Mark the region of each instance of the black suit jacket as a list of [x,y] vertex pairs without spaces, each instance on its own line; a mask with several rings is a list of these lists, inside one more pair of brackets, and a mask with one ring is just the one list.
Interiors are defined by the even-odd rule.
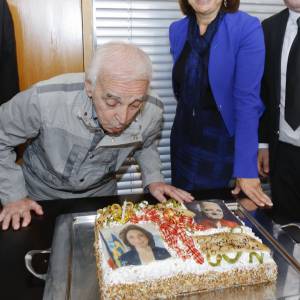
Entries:
[[289,16],[289,10],[285,9],[279,13],[263,21],[262,25],[264,31],[266,50],[266,55],[264,75],[262,80],[261,91],[261,96],[265,104],[266,109],[260,121],[259,136],[259,143],[269,143],[270,163],[270,167],[271,175],[276,167],[276,154],[279,138],[279,125],[280,111],[279,107],[280,103],[281,61],[282,47],[287,23]]
[[1,104],[13,97],[19,90],[19,85],[18,76],[16,55],[15,38],[14,34],[13,21],[6,0],[0,0],[0,104]]

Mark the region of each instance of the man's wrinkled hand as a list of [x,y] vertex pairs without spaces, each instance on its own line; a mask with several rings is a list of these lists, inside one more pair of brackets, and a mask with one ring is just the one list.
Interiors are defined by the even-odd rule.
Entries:
[[273,206],[273,204],[270,198],[263,192],[259,178],[237,178],[236,180],[236,184],[234,190],[232,190],[232,194],[237,195],[241,191],[243,191],[247,197],[260,207],[269,206]]
[[194,198],[191,194],[185,191],[170,185],[160,182],[155,182],[157,183],[152,183],[148,185],[148,188],[150,192],[155,198],[161,202],[163,202],[167,200],[166,196],[167,197],[173,198],[179,202],[191,202]]
[[[33,200],[28,198],[23,199],[9,203],[3,206],[3,208],[0,214],[0,224],[2,221],[2,230],[7,230],[11,224],[14,230],[19,230],[20,226],[25,227],[29,225],[31,221],[31,211],[33,211],[39,215],[43,215],[43,211],[41,206]],[[22,224],[20,223],[22,219]]]
[[258,161],[257,159],[258,167],[258,171],[261,176],[266,177],[269,175],[269,149],[259,149],[258,154]]

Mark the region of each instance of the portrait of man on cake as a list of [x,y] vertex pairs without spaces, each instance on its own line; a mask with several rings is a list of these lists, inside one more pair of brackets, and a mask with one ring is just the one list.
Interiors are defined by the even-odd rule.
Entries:
[[105,247],[104,251],[106,254],[108,264],[114,269],[120,267],[134,265],[145,265],[157,260],[163,260],[172,257],[166,248],[165,248],[163,240],[159,231],[153,224],[144,224],[142,225],[128,224],[126,225],[102,230],[101,235],[102,240]]
[[242,225],[242,224],[225,205],[224,201],[215,199],[214,200],[198,201],[194,201],[191,203],[186,204],[186,206],[190,211],[194,213],[194,218],[195,222],[199,224],[204,225],[206,229],[227,227],[234,228]]

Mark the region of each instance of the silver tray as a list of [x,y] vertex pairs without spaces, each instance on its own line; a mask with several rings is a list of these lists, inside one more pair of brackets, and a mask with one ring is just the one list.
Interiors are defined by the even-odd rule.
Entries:
[[[62,299],[79,300],[99,300],[99,296],[93,245],[94,241],[94,228],[95,212],[88,214],[75,214],[63,215],[57,218],[49,265],[43,299],[46,300],[58,300]],[[240,206],[235,212],[263,241],[272,251],[274,259],[278,266],[278,278],[276,284],[263,284],[252,286],[230,288],[192,295],[186,295],[178,297],[178,299],[191,300],[202,299],[200,300],[213,299],[235,300],[242,299],[250,300],[271,299],[300,300],[300,266],[299,261],[283,248],[279,242],[259,223],[246,211]],[[288,240],[292,243],[291,239]]]

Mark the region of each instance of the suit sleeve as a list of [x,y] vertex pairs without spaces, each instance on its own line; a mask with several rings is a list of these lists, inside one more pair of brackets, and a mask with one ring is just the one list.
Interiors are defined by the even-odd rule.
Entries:
[[236,63],[236,67],[233,97],[234,95],[235,121],[236,125],[235,136],[234,177],[253,178],[258,177],[257,162],[258,140],[258,127],[259,119],[263,111],[264,106],[260,98],[260,86],[264,68],[265,50],[263,33],[260,22],[257,18],[252,18],[243,24],[241,31],[241,35],[240,46],[237,54]]
[[173,50],[174,42],[174,23],[172,23],[169,27],[169,37],[170,53],[171,55],[173,60],[173,64],[175,62],[174,53],[174,48]]

